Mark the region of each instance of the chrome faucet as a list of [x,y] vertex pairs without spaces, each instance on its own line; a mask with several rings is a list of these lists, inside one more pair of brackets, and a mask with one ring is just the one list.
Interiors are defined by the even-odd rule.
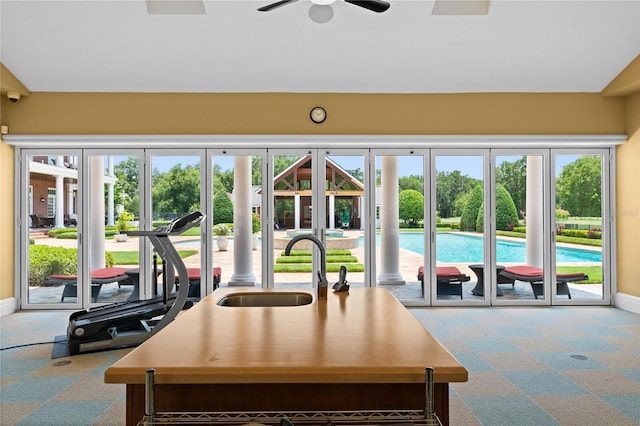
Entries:
[[309,234],[302,234],[304,235],[299,235],[290,240],[285,249],[285,255],[289,255],[292,248],[299,240],[308,240],[314,243],[319,249],[321,258],[320,263],[320,270],[318,273],[318,300],[325,300],[327,297],[327,291],[328,283],[326,275],[326,250],[320,239],[313,235]]

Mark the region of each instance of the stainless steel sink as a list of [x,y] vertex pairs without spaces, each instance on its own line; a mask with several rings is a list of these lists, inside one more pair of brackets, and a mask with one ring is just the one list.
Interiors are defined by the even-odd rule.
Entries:
[[229,294],[217,302],[218,306],[239,307],[273,307],[296,306],[308,305],[314,300],[311,294],[300,292],[262,292],[260,293],[247,293]]

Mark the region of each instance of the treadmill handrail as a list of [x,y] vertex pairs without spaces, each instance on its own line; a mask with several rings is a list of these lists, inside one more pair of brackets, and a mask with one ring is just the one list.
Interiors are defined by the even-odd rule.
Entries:
[[132,236],[149,236],[153,235],[157,236],[164,235],[178,235],[183,233],[192,227],[199,226],[205,218],[205,215],[199,211],[195,211],[173,220],[169,223],[149,231],[126,231],[123,233]]

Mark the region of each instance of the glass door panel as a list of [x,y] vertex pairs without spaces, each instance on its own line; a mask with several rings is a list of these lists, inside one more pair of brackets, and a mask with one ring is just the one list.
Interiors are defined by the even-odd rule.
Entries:
[[311,152],[299,153],[291,152],[277,153],[272,156],[272,175],[271,179],[274,217],[273,246],[274,250],[273,261],[274,286],[278,288],[309,287],[313,279],[314,264],[313,257],[314,250],[310,241],[301,241],[294,246],[290,256],[284,256],[284,251],[288,242],[297,235],[313,233],[313,195],[314,157]]
[[24,257],[28,261],[23,263],[26,269],[23,283],[24,307],[60,305],[71,308],[81,306],[78,298],[79,250],[78,237],[79,213],[79,200],[78,196],[79,178],[78,172],[79,156],[75,153],[66,151],[54,152],[27,152],[24,158],[23,168],[25,175],[21,208],[21,217],[28,218],[23,227],[26,237],[22,239]]
[[238,154],[214,155],[211,159],[213,170],[212,196],[213,204],[213,244],[214,286],[220,285],[239,286],[261,286],[263,281],[262,274],[263,234],[262,205],[261,198],[263,157],[259,155]]
[[332,150],[326,158],[325,188],[326,194],[326,226],[325,239],[327,250],[327,277],[330,285],[338,281],[340,266],[345,266],[347,270],[347,280],[350,286],[362,287],[368,284],[365,279],[365,249],[364,232],[366,228],[365,215],[365,190],[367,186],[365,180],[365,157],[361,155],[347,155],[341,152],[335,154]]
[[555,167],[555,237],[554,252],[556,281],[556,301],[561,302],[569,300],[576,302],[604,300],[604,266],[602,252],[603,233],[605,228],[603,221],[603,166],[604,162],[601,154],[588,155],[575,153],[554,155]]
[[375,197],[376,221],[376,241],[375,246],[376,282],[378,286],[384,286],[401,300],[422,300],[424,296],[424,277],[419,271],[424,270],[425,245],[424,156],[418,154],[410,155],[408,150],[406,155],[384,154],[375,156],[376,193]]
[[488,262],[485,250],[485,200],[484,155],[442,155],[436,154],[434,158],[435,166],[435,197],[436,219],[435,248],[436,268],[429,271],[435,279],[435,292],[437,301],[457,302],[482,301],[489,299],[490,289],[485,283],[485,266]]
[[[201,164],[203,158],[198,150],[194,155],[184,155],[185,151],[177,153],[153,152],[150,158],[151,170],[151,215],[152,219],[151,230],[193,211],[203,211],[201,200],[203,176]],[[190,273],[189,297],[198,298],[202,296],[202,288],[205,284],[201,273],[203,260],[201,254],[204,249],[201,236],[202,232],[199,226],[190,229],[180,235],[169,237]],[[162,274],[159,292],[165,284],[169,289],[175,289],[175,278]],[[146,293],[153,295],[153,289],[149,286]],[[208,275],[208,279],[213,277]]]
[[548,302],[548,284],[544,266],[546,261],[544,248],[547,243],[545,236],[545,219],[548,215],[545,199],[545,159],[543,154],[530,153],[525,155],[496,155],[495,160],[496,168],[495,172],[496,180],[494,201],[495,213],[495,249],[497,276],[496,300],[505,303],[511,303],[515,301],[540,302]]

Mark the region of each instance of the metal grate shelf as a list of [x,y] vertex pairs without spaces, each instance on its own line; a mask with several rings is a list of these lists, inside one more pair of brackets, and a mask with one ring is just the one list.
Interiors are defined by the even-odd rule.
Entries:
[[314,424],[328,426],[337,425],[375,425],[384,424],[442,426],[434,410],[434,404],[433,369],[427,368],[425,373],[426,397],[424,410],[327,411],[275,411],[253,412],[246,411],[240,412],[156,412],[154,400],[154,369],[147,370],[145,386],[145,417],[137,424],[141,426],[164,425],[201,425],[205,424],[224,425],[271,425],[290,426]]

